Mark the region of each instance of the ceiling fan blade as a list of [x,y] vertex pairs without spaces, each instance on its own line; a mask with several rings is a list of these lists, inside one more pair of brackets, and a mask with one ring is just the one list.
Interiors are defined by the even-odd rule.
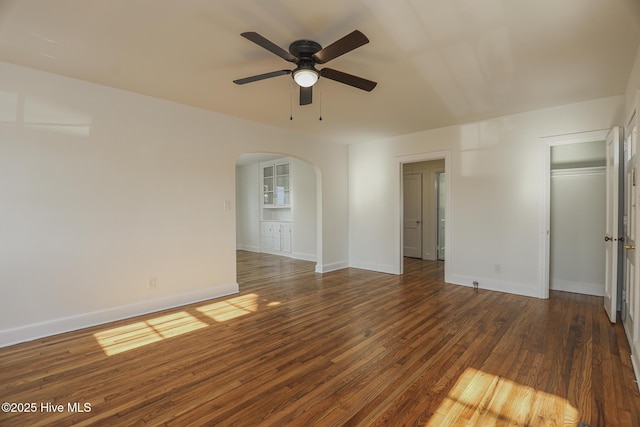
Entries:
[[302,87],[301,85],[300,90],[300,105],[308,105],[312,103],[312,86],[310,87]]
[[363,45],[369,42],[369,39],[361,32],[355,29],[354,31],[321,50],[313,55],[317,62],[322,64],[334,59]]
[[276,71],[262,74],[244,78],[235,80],[233,82],[240,85],[270,78],[279,76],[284,75],[290,74],[292,72],[289,70],[279,70],[281,71]]
[[321,76],[325,77],[332,80],[355,87],[362,90],[369,91],[373,90],[376,87],[377,83],[363,78],[342,72],[334,69],[328,68],[323,68],[320,72]]
[[255,32],[245,32],[240,34],[247,39],[268,50],[278,56],[290,62],[296,63],[298,59],[287,51]]

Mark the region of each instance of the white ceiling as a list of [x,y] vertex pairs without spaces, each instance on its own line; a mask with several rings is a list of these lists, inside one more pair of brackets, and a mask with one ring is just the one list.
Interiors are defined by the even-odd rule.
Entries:
[[[275,126],[304,131],[344,143],[365,141],[475,120],[624,93],[640,39],[640,3],[636,0],[327,0],[319,1],[275,0],[0,0],[0,60],[190,105]],[[324,78],[315,89],[313,105],[297,106],[297,89],[291,106],[292,78],[284,76],[240,86],[231,83],[233,79],[294,67],[285,61],[240,36],[240,32],[255,31],[286,49],[294,39],[312,39],[325,46],[357,28],[369,37],[370,43],[330,62],[327,66],[379,82],[370,94]],[[294,120],[289,120],[292,107]]]

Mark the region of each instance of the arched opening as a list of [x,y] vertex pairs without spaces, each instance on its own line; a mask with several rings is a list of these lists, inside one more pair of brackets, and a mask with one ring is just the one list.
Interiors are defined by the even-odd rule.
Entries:
[[316,263],[315,270],[320,271],[318,266],[322,265],[321,200],[321,182],[319,168],[301,159],[281,153],[246,153],[239,156],[236,163],[236,255],[242,250],[245,259],[254,255],[267,254],[279,257]]

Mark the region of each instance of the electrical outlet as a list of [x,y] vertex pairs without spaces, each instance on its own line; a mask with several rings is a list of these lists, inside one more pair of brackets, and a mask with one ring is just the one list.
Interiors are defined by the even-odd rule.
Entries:
[[156,289],[157,287],[157,278],[155,277],[149,277],[147,284],[147,288],[150,290]]
[[501,273],[501,264],[496,264],[495,263],[494,268],[495,273]]
[[473,281],[473,285],[475,289],[476,287],[476,290],[479,286],[479,285],[478,281]]

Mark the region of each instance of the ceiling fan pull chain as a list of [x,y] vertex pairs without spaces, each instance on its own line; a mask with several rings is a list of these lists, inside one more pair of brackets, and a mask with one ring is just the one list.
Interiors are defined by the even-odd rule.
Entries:
[[292,109],[293,101],[293,81],[291,81],[290,84],[290,98],[289,96],[290,104],[290,121],[294,120],[293,119]]
[[319,81],[318,83],[319,101],[319,112],[320,110],[319,117],[319,121],[321,121],[323,120],[322,113],[322,82]]

